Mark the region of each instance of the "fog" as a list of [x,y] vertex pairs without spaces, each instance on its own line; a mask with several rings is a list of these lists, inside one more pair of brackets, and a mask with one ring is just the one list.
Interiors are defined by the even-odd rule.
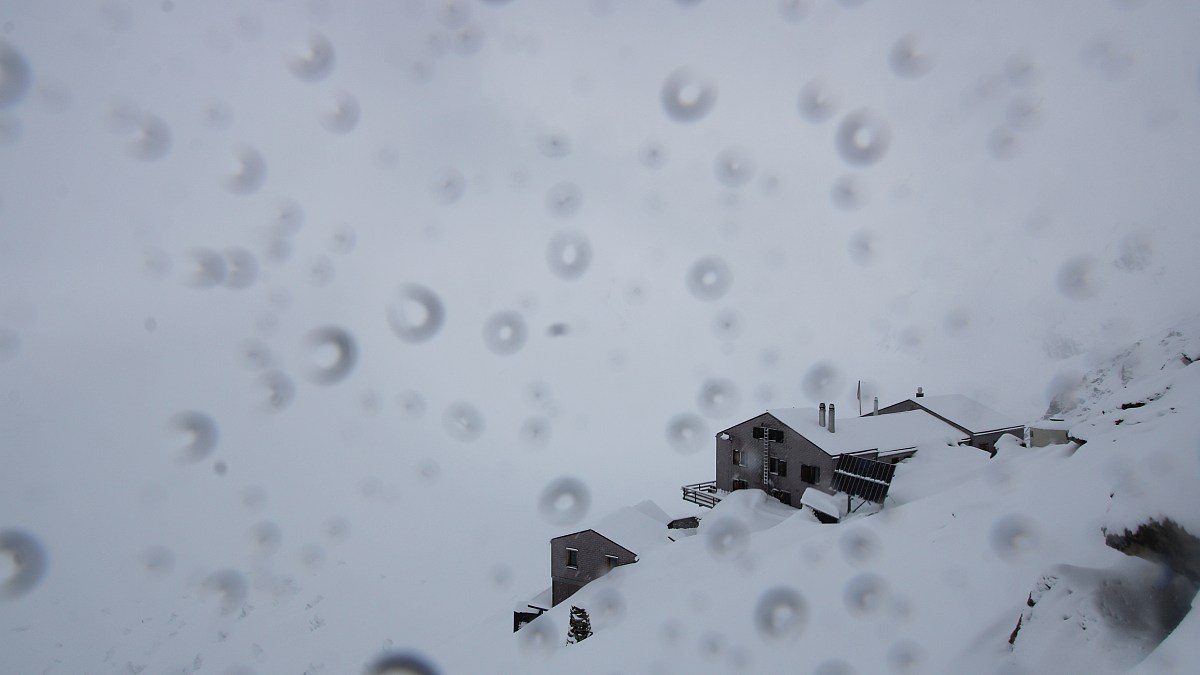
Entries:
[[1055,395],[1110,350],[1196,311],[1196,173],[1200,148],[1200,5],[1168,2],[599,1],[3,3],[0,14],[0,530],[32,538],[0,558],[0,660],[9,672],[176,672],[206,661],[217,672],[350,672],[388,647],[437,656],[463,647],[463,616],[490,617],[508,631],[512,602],[548,585],[547,539],[614,508],[649,498],[682,516],[679,485],[713,479],[712,434],[770,407],[836,402],[841,411],[898,401],[916,390],[965,393],[1019,420],[1038,419]]

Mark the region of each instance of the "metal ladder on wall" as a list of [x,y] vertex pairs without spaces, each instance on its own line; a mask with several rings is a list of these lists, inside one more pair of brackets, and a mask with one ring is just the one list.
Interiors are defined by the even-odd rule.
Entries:
[[767,491],[771,484],[769,476],[770,442],[769,431],[764,426],[762,436],[763,447],[762,460],[762,474],[763,490]]

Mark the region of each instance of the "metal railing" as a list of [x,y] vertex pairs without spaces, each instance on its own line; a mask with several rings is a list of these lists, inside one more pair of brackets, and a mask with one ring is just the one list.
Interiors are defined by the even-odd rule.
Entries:
[[686,501],[691,502],[704,507],[711,508],[721,501],[722,497],[716,486],[716,481],[709,481],[700,483],[682,486],[683,498]]

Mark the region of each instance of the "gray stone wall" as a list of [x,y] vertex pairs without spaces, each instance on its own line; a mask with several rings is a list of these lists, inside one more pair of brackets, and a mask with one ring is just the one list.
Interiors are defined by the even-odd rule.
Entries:
[[[732,491],[735,478],[746,481],[747,488],[763,489],[770,494],[772,489],[788,492],[792,506],[798,506],[804,490],[814,485],[802,481],[802,466],[807,465],[819,468],[820,478],[814,486],[825,492],[832,492],[831,484],[834,460],[810,441],[792,430],[769,413],[764,413],[722,432],[730,436],[729,440],[716,436],[716,482],[719,489]],[[753,429],[760,426],[782,430],[783,441],[769,443],[771,456],[784,459],[787,465],[787,476],[769,475],[770,486],[764,486],[762,473],[763,441],[753,437]],[[734,465],[734,452],[737,448],[743,451],[743,466]]]

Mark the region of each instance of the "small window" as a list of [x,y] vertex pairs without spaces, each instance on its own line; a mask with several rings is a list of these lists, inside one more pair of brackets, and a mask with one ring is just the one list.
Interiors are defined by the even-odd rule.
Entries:
[[800,478],[802,482],[813,484],[819,484],[821,474],[820,467],[811,465],[802,465],[801,468]]
[[569,568],[578,568],[578,553],[577,549],[567,548],[567,557],[566,566]]
[[748,489],[748,485],[747,481],[743,479],[734,479],[732,482],[732,490]]
[[605,555],[606,567],[609,571],[619,565],[618,558],[612,555]]
[[787,463],[785,459],[773,457],[769,459],[769,473],[783,477],[787,477]]
[[745,466],[745,459],[743,451],[734,449],[733,452],[733,464],[739,466]]
[[772,496],[785,505],[791,505],[791,493],[787,491],[777,489],[773,489],[771,493]]
[[767,434],[768,440],[778,442],[783,442],[783,431],[779,429],[768,429]]
[[764,427],[754,427],[752,433],[753,438],[760,439],[764,437],[764,433],[765,429]]

